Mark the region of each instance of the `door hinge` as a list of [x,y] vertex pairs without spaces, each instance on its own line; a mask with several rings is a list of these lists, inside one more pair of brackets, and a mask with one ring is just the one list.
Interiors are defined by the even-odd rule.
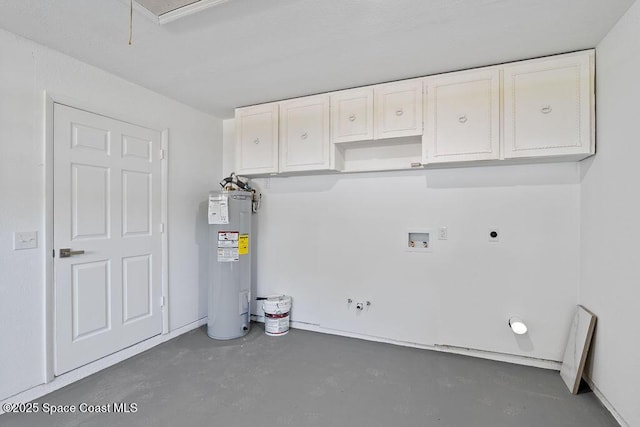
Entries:
[[160,159],[165,159],[165,151],[164,149],[160,149]]
[[165,229],[164,223],[160,223],[160,233],[164,233]]
[[160,307],[164,307],[165,305],[165,300],[166,302],[165,296],[162,296],[161,298]]

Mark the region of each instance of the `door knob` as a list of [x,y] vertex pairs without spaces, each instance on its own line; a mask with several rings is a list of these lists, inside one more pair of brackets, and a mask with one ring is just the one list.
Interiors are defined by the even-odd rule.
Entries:
[[81,255],[85,253],[85,251],[83,250],[79,250],[73,251],[69,248],[62,248],[64,249],[60,249],[59,255],[61,259],[62,258],[70,257],[74,255]]

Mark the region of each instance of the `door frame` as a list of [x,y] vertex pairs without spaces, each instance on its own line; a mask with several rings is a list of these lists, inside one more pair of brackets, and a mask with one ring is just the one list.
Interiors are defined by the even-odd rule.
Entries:
[[[54,230],[54,187],[53,183],[54,175],[53,171],[54,167],[54,104],[60,104],[128,123],[158,131],[154,127],[146,126],[119,116],[118,112],[104,111],[103,106],[44,90],[42,99],[43,117],[45,198],[45,211],[43,239],[43,246],[45,260],[44,325],[44,371],[45,375],[44,382],[48,383],[54,380],[54,366],[55,348],[54,344],[55,330],[55,295],[53,234]],[[161,161],[161,211],[160,215],[163,228],[161,235],[161,285],[163,301],[161,305],[162,329],[161,335],[169,334],[169,297],[168,264],[168,157],[169,128],[161,129],[161,148],[164,155]]]

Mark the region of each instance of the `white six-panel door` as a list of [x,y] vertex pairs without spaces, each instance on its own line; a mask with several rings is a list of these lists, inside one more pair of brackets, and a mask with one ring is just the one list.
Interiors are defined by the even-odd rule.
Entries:
[[[54,187],[55,355],[55,374],[59,375],[161,333],[162,329],[161,302],[161,201],[160,132],[58,104],[54,105]],[[61,257],[61,249],[71,249],[70,257]]]

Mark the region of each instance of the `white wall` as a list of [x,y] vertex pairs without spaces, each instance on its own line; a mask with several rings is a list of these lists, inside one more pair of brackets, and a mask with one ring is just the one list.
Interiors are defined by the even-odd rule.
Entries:
[[[96,112],[159,130],[169,128],[169,234],[170,326],[172,330],[206,316],[206,264],[201,262],[205,255],[206,227],[203,211],[207,193],[221,177],[222,121],[54,51],[0,30],[0,337],[0,400],[44,382],[44,348],[45,256],[43,244],[45,217],[45,191],[43,127],[44,113],[43,90]],[[13,231],[38,231],[40,240],[39,249],[14,251],[12,247]]]
[[[256,294],[285,293],[294,297],[293,320],[317,324],[321,327],[422,344],[443,344],[560,361],[564,350],[570,318],[577,299],[579,272],[579,165],[575,163],[550,164],[293,177],[253,180],[264,191],[263,206],[256,219],[257,231],[255,290]],[[405,252],[404,239],[409,228],[437,230],[439,226],[448,226],[449,238],[445,241],[434,240],[433,252],[424,254]],[[511,314],[523,316],[530,328],[530,333],[518,341],[506,324]],[[224,150],[233,150],[233,120],[224,120]],[[345,302],[350,297],[358,301],[373,301],[369,310],[358,315]],[[488,229],[493,226],[500,229],[500,243],[488,242]],[[225,151],[224,171],[233,169],[233,155]]]
[[640,75],[640,1],[635,3],[597,48],[597,154],[593,159],[583,162],[581,196],[582,233],[580,302],[595,313],[598,317],[588,373],[596,387],[602,392],[629,425],[640,426],[640,408],[638,393],[640,378],[640,336],[637,332],[637,316],[640,311],[640,265],[638,261],[640,236],[640,200],[638,196],[640,145],[638,129],[640,90],[638,79]]

